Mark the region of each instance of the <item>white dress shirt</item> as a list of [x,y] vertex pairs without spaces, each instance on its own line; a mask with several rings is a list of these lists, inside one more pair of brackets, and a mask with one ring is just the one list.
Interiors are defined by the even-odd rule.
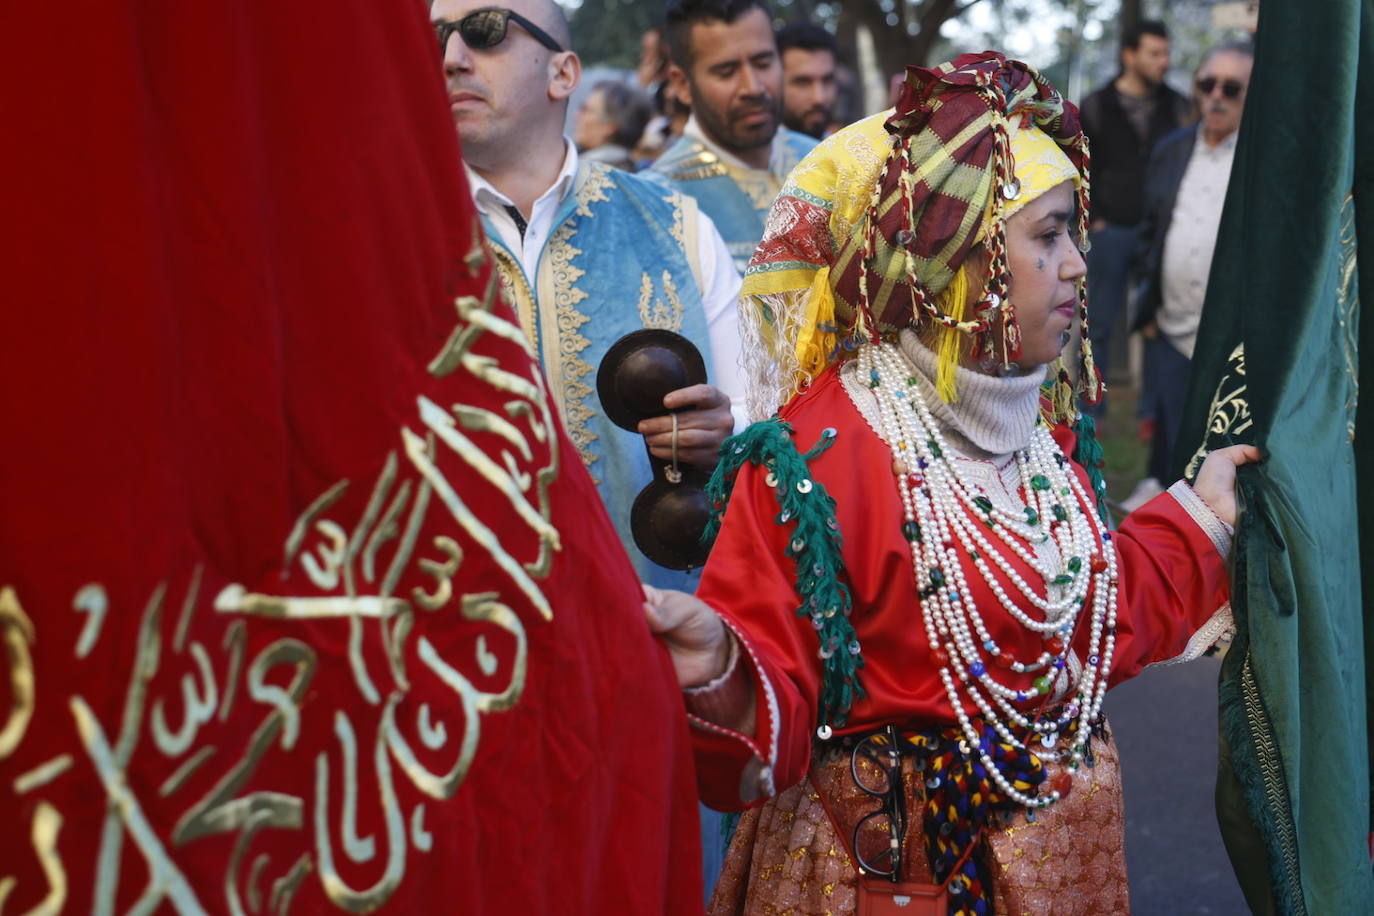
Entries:
[[[711,359],[709,382],[729,397],[737,432],[747,425],[747,410],[745,404],[745,378],[741,363],[741,345],[737,308],[741,279],[722,238],[709,217],[697,209],[697,260],[700,272]],[[564,137],[565,155],[562,167],[554,183],[535,201],[522,239],[515,219],[507,208],[514,207],[513,201],[465,164],[477,207],[486,216],[502,244],[516,256],[527,278],[535,278],[539,260],[549,236],[556,228],[553,223],[558,208],[572,188],[578,165],[578,154],[571,140]]]
[[1213,147],[1208,146],[1200,132],[1178,189],[1169,228],[1165,237],[1162,266],[1162,304],[1157,317],[1158,328],[1178,351],[1191,359],[1204,302],[1209,274],[1236,145],[1237,131]]

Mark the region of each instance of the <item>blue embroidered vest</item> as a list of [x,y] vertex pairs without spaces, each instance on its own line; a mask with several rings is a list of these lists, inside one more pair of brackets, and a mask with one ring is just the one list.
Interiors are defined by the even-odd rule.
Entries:
[[643,436],[614,426],[603,412],[596,391],[596,375],[601,359],[612,344],[627,333],[644,328],[664,328],[681,334],[696,344],[709,368],[712,362],[696,255],[696,203],[633,175],[596,162],[580,161],[572,190],[561,203],[532,278],[526,276],[514,254],[504,247],[484,215],[484,226],[506,292],[537,351],[568,432],[592,476],[615,527],[643,582],[659,587],[694,591],[698,576],[667,569],[648,561],[634,545],[629,522],[633,501],[652,476]]
[[781,127],[774,138],[772,160],[767,170],[747,168],[724,160],[702,140],[686,135],[679,138],[645,173],[684,194],[694,197],[722,235],[739,272],[743,274],[763,234],[767,215],[788,174],[817,144],[816,139]]

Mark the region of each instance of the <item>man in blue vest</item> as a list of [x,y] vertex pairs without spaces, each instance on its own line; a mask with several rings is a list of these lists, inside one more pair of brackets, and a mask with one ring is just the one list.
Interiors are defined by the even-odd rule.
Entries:
[[671,63],[668,70],[669,90],[690,103],[692,114],[681,137],[651,166],[650,172],[677,189],[694,197],[719,229],[742,273],[762,236],[766,216],[789,171],[817,144],[814,138],[780,127],[783,73],[770,12],[762,0],[669,0],[666,11],[666,33]]
[[673,422],[667,414],[641,423],[638,436],[615,426],[604,412],[595,392],[597,367],[610,345],[627,333],[647,327],[670,329],[688,338],[701,350],[712,384],[683,388],[664,397],[665,408],[678,410],[677,459],[705,469],[714,468],[718,448],[744,413],[735,304],[740,281],[719,233],[693,200],[633,175],[581,158],[564,130],[568,100],[581,78],[565,15],[553,0],[508,0],[509,7],[493,7],[480,0],[434,0],[430,12],[442,47],[449,97],[475,199],[504,287],[541,362],[567,427],[644,582],[661,587],[694,589],[695,577],[653,564],[635,548],[630,532],[630,512],[635,496],[654,476],[643,444],[666,460],[673,453]]

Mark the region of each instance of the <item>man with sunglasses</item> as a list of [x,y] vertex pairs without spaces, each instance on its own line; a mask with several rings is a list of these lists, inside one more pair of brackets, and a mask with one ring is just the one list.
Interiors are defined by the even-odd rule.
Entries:
[[[484,6],[481,0],[434,0],[430,12],[441,47],[451,106],[475,200],[504,286],[539,357],[566,425],[644,582],[692,590],[696,576],[657,566],[636,550],[629,528],[634,497],[653,478],[644,443],[657,458],[676,458],[706,470],[714,468],[717,450],[744,412],[735,303],[741,282],[718,231],[692,200],[642,178],[581,157],[564,131],[568,102],[582,75],[566,18],[554,0],[509,0],[509,7]],[[643,421],[637,437],[614,426],[595,394],[597,366],[618,338],[646,327],[664,328],[685,335],[702,352],[712,384],[682,388],[664,397],[664,416]]]
[[767,214],[789,172],[818,142],[810,137],[781,127],[783,73],[770,12],[763,0],[669,0],[666,10],[666,34],[670,57],[668,90],[690,104],[692,113],[682,136],[650,167],[650,172],[679,191],[694,196],[719,229],[742,273],[762,236]]
[[1203,120],[1163,138],[1152,154],[1146,174],[1141,242],[1143,279],[1140,312],[1134,329],[1141,331],[1146,340],[1140,415],[1152,427],[1147,476],[1123,505],[1130,510],[1163,488],[1159,482],[1170,478],[1191,362],[1253,61],[1253,51],[1248,43],[1233,43],[1216,46],[1205,55],[1194,79],[1194,97]]
[[1122,32],[1120,47],[1120,71],[1114,79],[1085,97],[1081,103],[1082,127],[1090,142],[1092,158],[1092,218],[1087,266],[1088,270],[1090,337],[1097,365],[1105,377],[1109,375],[1113,334],[1126,307],[1129,268],[1137,245],[1145,168],[1152,148],[1162,138],[1193,120],[1189,101],[1163,81],[1170,65],[1170,45],[1167,28],[1160,21],[1142,20]]

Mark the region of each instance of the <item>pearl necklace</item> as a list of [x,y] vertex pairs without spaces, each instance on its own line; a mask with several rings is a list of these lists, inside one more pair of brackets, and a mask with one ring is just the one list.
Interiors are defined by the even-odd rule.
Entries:
[[[1027,446],[1014,455],[1027,502],[1018,513],[999,507],[966,480],[925,402],[912,368],[894,344],[863,347],[857,357],[859,373],[878,402],[879,433],[892,450],[903,510],[902,534],[909,544],[930,654],[970,750],[975,748],[990,777],[1006,795],[1027,808],[1043,808],[1067,794],[1100,714],[1115,645],[1117,561],[1111,535],[1089,507],[1093,504],[1047,429],[1038,423]],[[1003,740],[1021,750],[1038,738],[1037,756],[1069,765],[1053,782],[1048,796],[1031,796],[1015,788],[997,767],[964,707],[968,701]],[[1016,659],[992,638],[964,574],[967,559],[1008,616],[1043,639],[1043,649],[1032,662]],[[1016,705],[1049,693],[1063,670],[1080,617],[1090,603],[1088,657],[1073,699],[1053,718],[1029,718]],[[1000,681],[992,672],[999,667],[1018,675],[1042,671],[1028,691]],[[1040,581],[1033,586],[1014,567],[1008,551],[1037,573]],[[1037,556],[1035,544],[1054,547]],[[1070,739],[1059,747],[1061,731]]]

